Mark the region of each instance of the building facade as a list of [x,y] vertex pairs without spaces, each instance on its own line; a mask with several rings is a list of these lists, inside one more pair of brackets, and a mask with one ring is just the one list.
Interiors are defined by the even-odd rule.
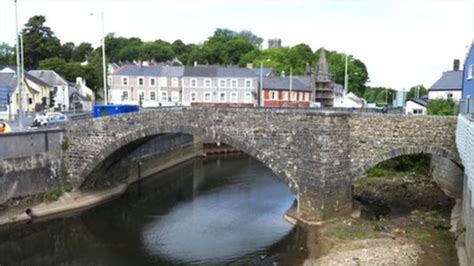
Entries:
[[474,96],[474,41],[471,45],[470,49],[466,58],[464,66],[463,79],[463,85],[462,98],[473,98]]
[[263,107],[302,107],[306,108],[310,107],[310,103],[312,98],[312,90],[310,82],[304,83],[302,81],[306,80],[304,79],[283,77],[271,77],[263,79]]
[[428,89],[428,97],[430,100],[437,99],[451,99],[455,101],[459,101],[462,97],[463,79],[463,72],[459,68],[459,60],[454,60],[453,70],[443,72],[441,77]]
[[227,67],[217,67],[198,66],[194,67],[185,67],[183,78],[183,85],[182,90],[184,95],[183,100],[183,105],[200,106],[245,107],[253,107],[257,106],[257,100],[259,81],[253,70],[245,68]]

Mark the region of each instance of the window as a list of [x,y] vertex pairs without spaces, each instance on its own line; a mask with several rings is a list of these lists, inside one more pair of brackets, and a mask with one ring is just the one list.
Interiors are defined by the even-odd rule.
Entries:
[[230,97],[230,102],[236,103],[237,101],[238,103],[238,96],[237,92],[231,92]]
[[219,102],[226,102],[226,93],[224,92],[219,92]]
[[172,102],[178,102],[180,101],[179,92],[177,91],[172,91],[171,94]]
[[174,77],[171,81],[172,81],[172,87],[178,87],[179,86],[179,82],[178,78]]
[[156,91],[150,91],[149,93],[149,97],[150,101],[156,101]]
[[473,78],[474,74],[474,64],[471,64],[468,68],[468,75],[467,79],[470,80]]
[[123,86],[127,86],[129,82],[129,81],[128,77],[122,77],[122,84]]
[[108,81],[108,85],[111,85],[112,83],[112,77],[110,76],[107,77]]
[[288,92],[287,91],[283,91],[282,94],[282,100],[287,101],[288,101]]
[[138,93],[139,97],[139,101],[144,101],[145,99],[145,92],[143,91],[139,91]]
[[245,88],[251,88],[252,84],[252,80],[248,79],[246,79],[245,82]]
[[138,84],[139,86],[143,86],[144,84],[144,78],[143,77],[139,77],[138,80]]
[[197,80],[195,79],[191,79],[190,82],[190,86],[193,87],[197,87]]
[[305,93],[302,92],[297,93],[299,94],[299,101],[303,101],[303,97],[304,95],[303,94]]
[[212,101],[212,97],[210,96],[212,96],[210,92],[205,92],[204,95],[204,102],[210,102]]
[[453,97],[453,93],[447,93],[447,97],[448,99],[452,99]]
[[219,79],[219,87],[221,88],[225,88],[226,86],[226,80],[224,79]]
[[156,86],[156,78],[150,78],[149,81],[150,86]]
[[278,100],[278,91],[272,91],[271,90],[270,95],[271,100]]
[[197,102],[197,92],[190,92],[190,101],[193,102]]
[[231,87],[233,88],[237,88],[237,80],[236,79],[232,79],[231,82]]
[[204,82],[204,87],[209,88],[212,86],[212,83],[210,79],[205,79]]
[[413,109],[413,114],[416,115],[423,115],[423,109]]
[[122,101],[125,101],[129,99],[129,94],[127,90],[123,90],[125,91],[122,91],[122,97],[121,95]]
[[166,87],[167,85],[167,78],[165,77],[161,77],[160,80],[160,84],[162,87]]
[[161,94],[161,101],[167,102],[168,100],[169,102],[167,91],[162,91]]
[[246,92],[245,95],[245,102],[247,103],[251,103],[252,101],[252,93],[250,92]]

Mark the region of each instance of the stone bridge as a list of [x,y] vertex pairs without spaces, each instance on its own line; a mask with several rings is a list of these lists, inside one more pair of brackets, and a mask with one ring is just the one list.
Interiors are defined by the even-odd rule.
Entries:
[[402,155],[424,153],[439,155],[460,164],[455,142],[456,117],[413,116],[349,113],[319,112],[315,110],[287,109],[220,109],[183,107],[140,112],[74,123],[68,126],[65,133],[69,146],[65,153],[65,163],[69,175],[78,178],[83,184],[91,174],[106,159],[126,147],[147,138],[165,133],[184,133],[203,138],[208,138],[231,145],[250,155],[263,163],[290,186],[298,201],[298,214],[302,220],[316,221],[352,211],[352,183],[367,170],[380,162]]

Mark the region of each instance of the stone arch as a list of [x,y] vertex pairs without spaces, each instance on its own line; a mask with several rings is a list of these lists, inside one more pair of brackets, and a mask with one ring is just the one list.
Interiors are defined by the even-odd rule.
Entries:
[[264,164],[267,167],[284,182],[288,185],[293,194],[297,195],[299,187],[296,181],[288,176],[282,169],[278,168],[278,165],[272,164],[272,158],[263,151],[257,149],[247,143],[245,138],[240,139],[219,131],[209,130],[203,128],[181,125],[168,125],[164,126],[148,126],[129,131],[127,134],[117,139],[110,143],[104,143],[92,160],[91,160],[79,171],[80,181],[79,188],[86,181],[88,176],[105,160],[116,152],[121,148],[136,141],[149,137],[157,136],[161,134],[172,133],[181,133],[212,139],[232,146],[240,150]]
[[450,160],[456,164],[460,166],[462,165],[460,159],[458,155],[446,149],[440,148],[421,146],[414,147],[403,147],[395,148],[389,151],[376,154],[369,159],[365,161],[362,165],[352,170],[350,175],[352,182],[357,181],[365,172],[374,167],[378,164],[385,161],[401,156],[405,155],[424,154],[430,154],[439,156]]

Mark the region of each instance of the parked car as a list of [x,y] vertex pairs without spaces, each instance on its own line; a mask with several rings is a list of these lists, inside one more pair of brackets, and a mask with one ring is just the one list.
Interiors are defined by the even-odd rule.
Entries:
[[52,118],[48,119],[48,125],[50,126],[54,126],[69,122],[69,120],[67,116],[62,114],[58,114],[60,115],[53,116]]

